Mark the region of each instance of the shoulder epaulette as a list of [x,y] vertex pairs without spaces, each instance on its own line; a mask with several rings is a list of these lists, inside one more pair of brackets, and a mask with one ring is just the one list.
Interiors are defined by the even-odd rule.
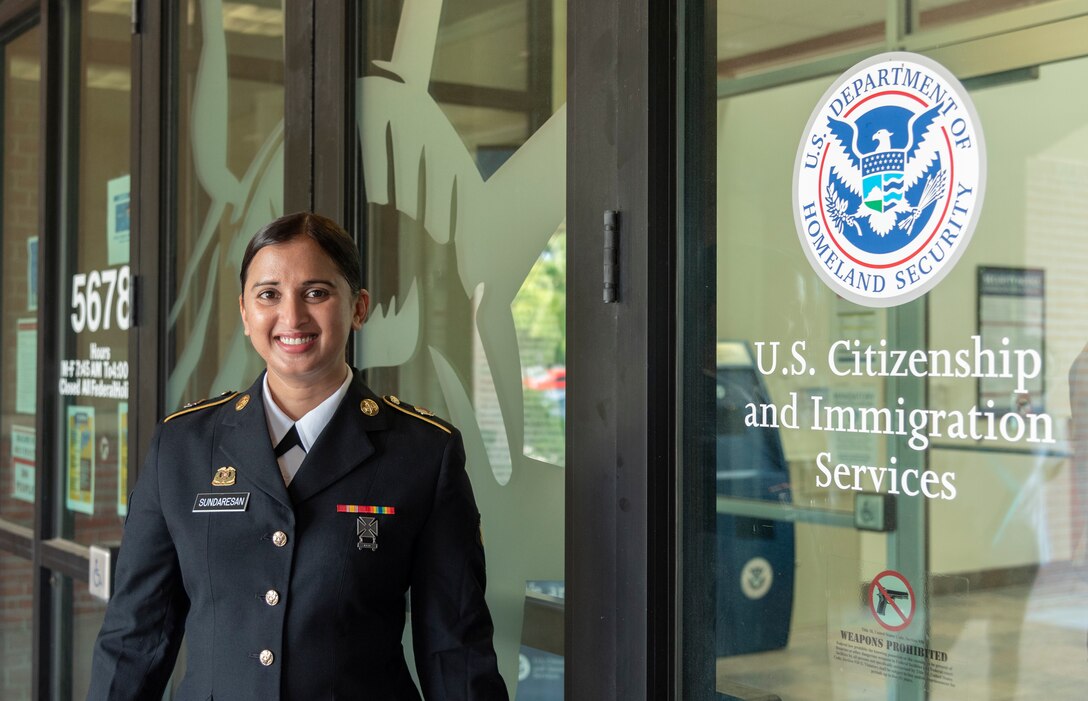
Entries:
[[452,434],[452,428],[447,425],[432,412],[430,410],[404,402],[394,395],[387,395],[383,397],[384,402],[391,407],[405,414],[435,426],[449,434]]
[[182,409],[166,417],[163,421],[165,423],[179,416],[219,405],[228,401],[238,394],[236,391],[227,391],[214,398],[209,398],[185,404]]

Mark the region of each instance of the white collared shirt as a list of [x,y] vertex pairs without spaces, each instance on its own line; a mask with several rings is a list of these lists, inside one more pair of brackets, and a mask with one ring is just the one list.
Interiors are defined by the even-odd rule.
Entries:
[[309,451],[333,416],[341,401],[346,394],[353,378],[353,374],[348,367],[346,379],[337,390],[317,406],[295,421],[285,414],[272,397],[268,384],[266,371],[263,381],[263,394],[267,426],[273,447],[277,446],[290,429],[292,425],[296,426],[301,445],[293,447],[277,459],[280,471],[286,484],[289,485]]

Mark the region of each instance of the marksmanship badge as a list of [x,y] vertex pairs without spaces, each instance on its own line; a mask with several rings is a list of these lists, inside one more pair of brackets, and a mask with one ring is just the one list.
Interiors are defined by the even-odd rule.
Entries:
[[374,517],[357,517],[358,550],[366,549],[374,551],[378,548],[377,542],[378,530],[378,520]]
[[942,66],[916,53],[893,52],[875,56],[854,66],[836,80],[817,105],[802,136],[794,172],[793,205],[799,239],[813,269],[833,291],[854,302],[871,307],[891,307],[913,300],[933,288],[951,269],[968,245],[982,206],[986,175],[984,139],[976,113],[964,87]]

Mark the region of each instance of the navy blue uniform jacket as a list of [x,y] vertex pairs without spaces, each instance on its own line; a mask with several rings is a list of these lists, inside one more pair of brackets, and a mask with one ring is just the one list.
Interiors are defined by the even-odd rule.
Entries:
[[[116,571],[114,592],[94,650],[89,699],[159,699],[172,671],[183,634],[187,637],[187,668],[176,699],[286,699],[312,701],[328,699],[418,700],[401,647],[409,589],[416,666],[425,699],[489,701],[508,698],[493,652],[491,618],[484,600],[485,572],[478,513],[465,468],[462,440],[456,429],[397,399],[374,396],[356,373],[349,391],[287,488],[280,474],[267,431],[260,377],[247,392],[225,396],[175,414],[159,425],[130,503]],[[209,500],[207,494],[249,495],[244,511],[195,511],[200,494],[206,504],[240,503],[239,499]],[[234,467],[233,484],[212,486],[218,472],[221,478]],[[393,513],[366,514],[367,507],[392,507]]]

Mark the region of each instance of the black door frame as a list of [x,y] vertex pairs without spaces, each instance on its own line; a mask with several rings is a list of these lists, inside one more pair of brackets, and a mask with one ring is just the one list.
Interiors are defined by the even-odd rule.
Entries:
[[[709,1],[616,1],[570,4],[568,19],[568,348],[573,348],[568,370],[575,391],[568,400],[567,572],[567,699],[715,699],[712,642],[706,630],[683,627],[685,609],[706,611],[714,586],[683,567],[683,558],[701,559],[712,553],[713,483],[698,468],[714,448],[704,443],[713,409],[713,378],[700,370],[713,366],[714,289],[707,286],[706,266],[713,270],[715,170],[714,153],[716,4]],[[601,302],[602,214],[607,209],[619,211],[618,298],[614,305]],[[680,311],[680,303],[703,311],[698,325]],[[677,406],[681,381],[692,406]],[[681,533],[680,521],[694,526]]]
[[[652,651],[650,633],[672,627],[672,607],[656,605],[671,598],[673,587],[672,544],[657,538],[675,518],[675,497],[667,478],[676,466],[669,447],[675,424],[670,339],[674,336],[673,285],[675,191],[673,139],[652,129],[664,117],[667,133],[672,115],[673,79],[657,54],[675,52],[672,18],[651,25],[649,1],[637,0],[621,8],[619,2],[573,3],[568,9],[568,381],[572,390],[567,400],[566,641],[566,699],[669,699],[670,654]],[[604,210],[617,211],[616,303],[603,303]],[[658,13],[675,6],[670,2],[655,4]]]

